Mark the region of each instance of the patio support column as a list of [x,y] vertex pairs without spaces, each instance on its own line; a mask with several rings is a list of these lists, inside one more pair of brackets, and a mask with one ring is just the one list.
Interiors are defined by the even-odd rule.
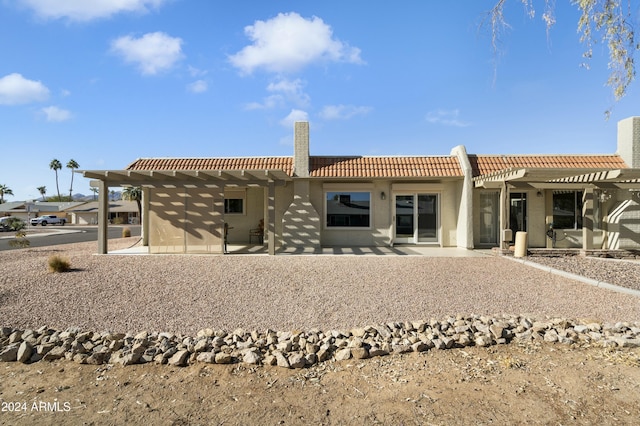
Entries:
[[583,250],[588,250],[593,249],[594,245],[593,240],[594,217],[593,216],[594,209],[593,208],[593,188],[586,188],[583,192],[582,224]]
[[268,212],[267,219],[267,232],[268,254],[271,255],[275,255],[275,218],[276,214],[275,207],[275,184],[273,180],[268,180],[268,195],[267,208]]
[[142,217],[140,218],[142,245],[147,247],[149,244],[149,211],[150,189],[148,188],[142,187],[142,198],[141,202],[142,210]]
[[105,181],[99,180],[101,181],[97,181],[98,193],[98,254],[108,254],[108,203],[109,193],[108,186]]
[[508,242],[503,242],[503,230],[509,229],[510,226],[509,221],[509,196],[507,182],[503,181],[500,193],[500,236],[499,234],[500,242],[500,249],[508,249]]
[[[224,253],[224,226],[225,222],[224,213],[224,185],[211,188],[211,192],[213,197],[213,209],[212,213],[213,229],[212,236],[213,234],[212,249],[212,253]],[[218,249],[214,248],[218,244]]]

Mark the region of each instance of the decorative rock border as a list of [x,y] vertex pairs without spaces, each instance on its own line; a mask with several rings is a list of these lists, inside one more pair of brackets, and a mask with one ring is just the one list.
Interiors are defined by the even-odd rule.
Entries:
[[563,319],[549,319],[541,321],[519,316],[488,317],[484,316],[459,316],[442,320],[390,323],[343,331],[334,330],[325,332],[319,330],[278,332],[270,330],[262,332],[238,329],[232,332],[209,329],[200,330],[195,337],[177,335],[165,332],[157,333],[142,332],[135,335],[109,332],[100,333],[71,328],[61,331],[43,327],[36,330],[20,330],[8,327],[0,327],[0,361],[30,363],[66,358],[82,364],[100,365],[105,363],[125,365],[151,363],[185,366],[197,362],[223,364],[243,362],[249,364],[275,365],[286,368],[301,368],[332,360],[362,359],[396,353],[421,352],[429,350],[506,344],[515,339],[522,341],[535,340],[581,345],[596,343],[603,346],[620,347],[640,347],[640,322],[597,323]]

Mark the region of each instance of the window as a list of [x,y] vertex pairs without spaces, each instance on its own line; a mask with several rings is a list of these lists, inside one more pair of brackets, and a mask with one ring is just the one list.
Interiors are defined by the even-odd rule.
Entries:
[[345,227],[366,228],[370,227],[370,216],[371,192],[326,192],[326,227]]
[[244,208],[244,199],[240,198],[236,198],[226,199],[225,197],[224,204],[224,214],[244,214],[243,206]]
[[553,227],[556,229],[581,229],[582,225],[583,191],[553,191]]

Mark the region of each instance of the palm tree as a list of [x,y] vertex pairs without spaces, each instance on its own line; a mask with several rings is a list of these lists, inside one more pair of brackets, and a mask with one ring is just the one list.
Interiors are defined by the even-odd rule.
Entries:
[[137,203],[139,216],[138,217],[139,223],[142,223],[142,213],[141,209],[142,191],[142,187],[138,187],[128,186],[130,187],[125,187],[121,194],[123,200],[132,201],[136,201]]
[[71,169],[71,180],[70,193],[70,197],[71,201],[73,201],[72,196],[73,189],[73,185],[74,169],[76,169],[80,167],[78,163],[74,160],[70,159],[66,165],[66,167]]
[[42,197],[42,201],[45,201],[46,187],[47,186],[40,186],[42,187],[37,187],[37,189],[41,195]]
[[13,197],[13,192],[10,188],[3,184],[0,184],[0,204],[1,204],[5,202],[4,197],[6,195],[12,195]]
[[99,189],[95,187],[91,187],[90,189],[94,194],[94,201],[96,198],[97,193],[98,195]]
[[56,185],[58,197],[58,201],[59,200],[61,199],[59,190],[58,177],[58,170],[62,170],[62,165],[60,161],[56,159],[53,159],[50,163],[49,165],[50,169],[54,170],[56,177]]

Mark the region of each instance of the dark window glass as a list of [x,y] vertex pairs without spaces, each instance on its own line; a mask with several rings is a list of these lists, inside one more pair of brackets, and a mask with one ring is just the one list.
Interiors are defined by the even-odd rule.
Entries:
[[234,214],[232,213],[237,213],[242,214],[243,212],[243,199],[225,199],[224,202],[224,210],[225,214],[229,213]]
[[553,227],[556,229],[582,229],[582,218],[583,196],[582,191],[554,191],[553,196]]
[[326,192],[326,223],[327,227],[370,227],[370,192]]

